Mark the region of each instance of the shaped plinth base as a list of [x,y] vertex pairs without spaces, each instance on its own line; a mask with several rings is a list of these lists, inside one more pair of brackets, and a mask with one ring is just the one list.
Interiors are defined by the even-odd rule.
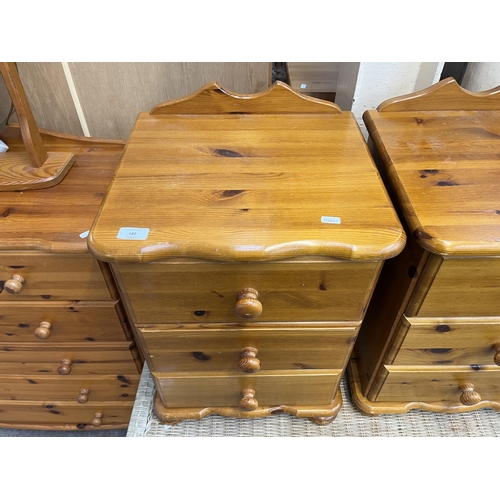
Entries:
[[216,415],[235,418],[259,418],[266,417],[282,413],[287,413],[299,418],[307,418],[312,422],[318,425],[326,425],[334,421],[342,406],[342,397],[339,389],[331,405],[315,407],[310,406],[292,406],[282,405],[270,407],[259,407],[251,411],[243,411],[235,407],[217,407],[195,408],[168,408],[164,406],[158,394],[155,395],[154,408],[155,415],[163,424],[174,425],[189,419],[199,420],[209,415]]
[[0,154],[0,191],[20,191],[47,188],[54,186],[60,183],[66,175],[74,163],[73,158],[73,153],[63,152],[47,152],[48,157],[44,164],[40,167],[36,168],[32,166],[27,153],[21,152],[7,152]]
[[363,396],[357,369],[356,363],[351,360],[347,370],[352,397],[352,401],[355,406],[363,415],[370,416],[375,416],[383,414],[404,414],[412,410],[421,410],[439,413],[464,413],[483,408],[488,408],[500,410],[500,402],[496,401],[482,401],[476,404],[470,405],[464,405],[459,402],[445,401],[430,402],[414,401],[391,402],[377,401],[372,401]]

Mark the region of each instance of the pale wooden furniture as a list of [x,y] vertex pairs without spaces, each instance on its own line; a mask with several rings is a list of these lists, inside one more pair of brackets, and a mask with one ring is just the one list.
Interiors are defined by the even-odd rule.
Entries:
[[[75,163],[61,183],[47,189],[0,193],[0,368],[0,427],[43,429],[99,429],[127,427],[133,405],[142,366],[121,300],[107,264],[99,262],[89,254],[84,233],[89,230],[124,147],[120,141],[100,141],[61,135],[41,131],[40,136],[45,147],[57,152],[71,152]],[[0,136],[13,153],[25,151],[20,128],[8,127]]]
[[[18,62],[19,72],[37,124],[42,128],[69,134],[112,138],[126,140],[129,136],[139,112],[150,109],[159,102],[179,98],[195,91],[209,81],[216,80],[226,87],[241,93],[253,93],[267,89],[272,82],[272,65],[269,61],[225,62],[85,62],[29,62]],[[2,108],[2,83],[0,80],[0,120],[8,110]]]
[[295,90],[309,96],[335,102],[335,98],[340,68],[340,63],[330,62],[286,62],[286,68],[289,85]]
[[343,112],[334,104],[305,97],[279,82],[266,91],[255,95],[232,94],[214,82],[187,98],[161,104],[139,115],[122,159],[89,236],[89,248],[97,258],[110,262],[135,324],[137,336],[157,388],[156,413],[165,423],[198,418],[213,413],[244,418],[263,417],[284,411],[323,424],[332,421],[341,407],[339,384],[383,260],[398,254],[406,238],[373,164],[353,114]]
[[0,157],[0,191],[6,191],[38,189],[52,186],[60,183],[73,164],[72,160],[73,154],[67,151],[59,152],[48,152],[44,145],[37,127],[15,64],[7,62],[0,62],[0,75],[4,81],[13,103],[19,120],[19,124],[25,148],[23,152],[5,152]]
[[351,382],[355,404],[366,414],[403,413],[413,408],[444,412],[462,412],[484,407],[500,409],[500,167],[500,87],[483,93],[471,93],[463,90],[451,77],[423,91],[384,102],[376,111],[367,111],[364,116],[381,172],[409,234],[407,246],[401,254],[385,264],[355,347],[355,358],[350,366]]

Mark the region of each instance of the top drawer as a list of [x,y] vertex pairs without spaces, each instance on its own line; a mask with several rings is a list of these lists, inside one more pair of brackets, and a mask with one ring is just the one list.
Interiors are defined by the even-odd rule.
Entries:
[[[117,268],[133,309],[136,323],[211,322],[279,321],[357,321],[361,319],[379,269],[378,262],[365,262],[318,260],[255,263],[226,263],[171,261],[143,264],[119,264]],[[258,293],[239,294],[246,289],[251,289]]]
[[[110,300],[111,296],[97,261],[91,255],[83,255],[45,254],[36,252],[1,252],[0,257],[0,300]],[[8,289],[17,293],[8,293]]]
[[419,311],[418,316],[436,317],[447,316],[500,316],[500,258],[460,258],[444,260]]

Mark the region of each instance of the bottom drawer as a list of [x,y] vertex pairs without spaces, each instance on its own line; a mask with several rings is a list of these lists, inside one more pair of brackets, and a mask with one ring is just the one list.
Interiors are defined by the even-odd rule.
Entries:
[[202,376],[198,373],[186,373],[174,376],[168,373],[153,372],[153,378],[163,404],[167,407],[238,407],[242,399],[244,390],[250,389],[256,392],[254,396],[260,406],[291,405],[303,406],[308,405],[327,405],[331,403],[336,392],[340,381],[341,371],[316,370],[305,374],[299,374],[295,371],[268,372],[262,371],[257,375],[242,376],[213,373],[209,376]]
[[[477,402],[489,400],[500,401],[500,367],[484,367],[479,370],[471,368],[456,368],[452,370],[443,369],[439,370],[433,367],[424,367],[411,370],[391,366],[387,367],[388,375],[376,400],[382,402],[436,402],[463,403],[462,398],[472,397],[472,390],[479,396],[474,396]],[[466,384],[473,385],[467,390],[460,390]],[[463,396],[464,392],[469,395]]]
[[78,402],[84,404],[100,401],[129,401],[134,402],[139,382],[140,375],[111,375],[95,377],[89,376],[80,376],[62,377],[58,375],[26,376],[16,376],[2,375],[0,379],[0,400],[44,401],[49,400]]
[[125,403],[90,403],[83,405],[78,403],[62,402],[0,401],[0,427],[8,427],[40,429],[44,428],[61,429],[89,429],[122,428],[128,426],[133,407],[133,402]]

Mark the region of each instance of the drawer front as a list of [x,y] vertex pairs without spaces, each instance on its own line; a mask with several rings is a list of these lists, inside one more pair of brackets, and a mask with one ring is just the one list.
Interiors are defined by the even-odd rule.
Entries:
[[295,261],[291,262],[249,263],[204,263],[166,262],[146,264],[119,265],[118,270],[133,309],[136,323],[203,322],[243,322],[248,320],[238,316],[236,310],[242,306],[240,291],[250,288],[258,292],[257,300],[263,308],[258,320],[263,322],[276,321],[355,321],[361,318],[379,268],[377,263],[368,262]]
[[163,403],[167,407],[208,407],[221,406],[238,407],[242,398],[242,390],[251,389],[255,391],[255,398],[260,406],[291,405],[324,405],[331,404],[340,379],[340,371],[318,371],[305,374],[285,371],[283,372],[261,372],[257,375],[236,376],[218,375],[203,376],[198,373],[172,376],[159,372],[153,372],[153,377]]
[[40,302],[0,302],[0,342],[33,342],[47,343],[73,341],[82,342],[104,341],[104,342],[125,340],[124,332],[114,302],[89,302],[79,301],[55,303]]
[[470,318],[442,318],[438,321],[428,318],[408,318],[409,329],[401,347],[394,361],[394,365],[439,365],[443,366],[458,365],[491,365],[500,364],[500,318],[489,318],[493,321],[487,322]]
[[222,329],[208,328],[204,325],[193,329],[182,327],[175,330],[162,330],[153,326],[139,329],[150,357],[150,365],[154,371],[169,372],[208,372],[227,371],[234,374],[264,370],[298,370],[305,371],[319,369],[344,369],[356,338],[357,328],[274,328],[267,326],[248,328],[229,328]]
[[442,369],[424,368],[417,370],[407,370],[392,366],[386,366],[388,375],[376,401],[393,402],[408,402],[412,401],[431,402],[448,402],[453,405],[459,403],[462,392],[459,388],[465,384],[471,384],[483,400],[500,401],[500,368],[486,368],[478,370],[471,368],[459,368],[451,370]]
[[114,376],[78,376],[62,377],[58,375],[52,375],[16,376],[0,375],[0,400],[51,401],[70,401],[85,404],[103,401],[111,401],[134,402],[139,382],[140,375]]
[[[62,255],[19,252],[21,253],[0,253],[0,301],[39,300],[108,300],[112,298],[98,264],[96,260],[90,255]],[[13,290],[18,293],[10,293],[6,290]],[[21,280],[15,276],[21,276]]]
[[0,344],[0,374],[17,375],[44,375],[52,374],[67,377],[74,375],[120,374],[137,373],[128,341],[119,343],[105,345],[101,344],[89,346],[63,345],[52,344],[48,345],[26,344]]
[[468,259],[445,259],[442,264],[419,311],[418,316],[450,317],[455,316],[500,316],[500,258],[470,258]]
[[130,420],[134,402],[122,403],[114,403],[110,402],[100,403],[88,403],[83,405],[76,402],[48,402],[0,401],[0,406],[2,410],[0,414],[0,427],[3,425],[25,427],[36,429],[45,426],[55,428],[59,426],[67,430],[76,429],[104,429],[108,427],[127,427]]

